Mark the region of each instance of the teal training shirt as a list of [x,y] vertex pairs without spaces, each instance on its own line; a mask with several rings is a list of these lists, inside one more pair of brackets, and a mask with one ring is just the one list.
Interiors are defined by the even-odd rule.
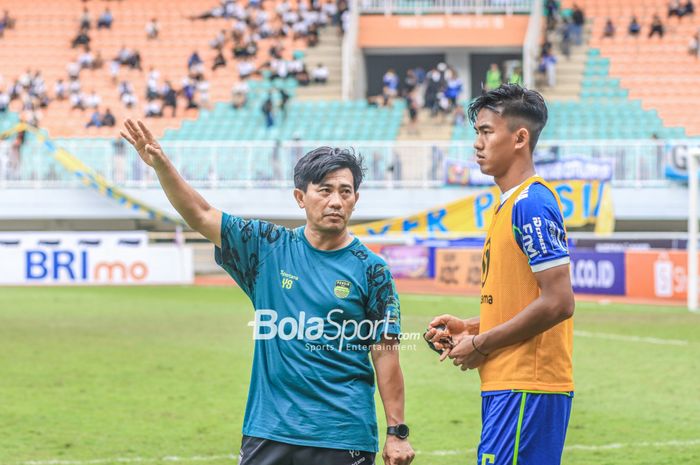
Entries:
[[374,395],[374,373],[370,360],[370,345],[385,335],[397,335],[400,331],[400,306],[393,279],[385,262],[355,238],[348,246],[332,252],[315,249],[304,236],[304,228],[289,229],[259,220],[247,220],[224,213],[222,219],[222,247],[215,250],[215,259],[235,280],[251,299],[255,308],[254,326],[255,350],[243,434],[296,445],[378,452],[378,439]]

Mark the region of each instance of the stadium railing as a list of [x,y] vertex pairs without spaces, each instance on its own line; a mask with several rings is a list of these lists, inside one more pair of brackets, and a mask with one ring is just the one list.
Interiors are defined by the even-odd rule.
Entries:
[[[444,188],[446,178],[445,161],[450,160],[465,162],[473,160],[472,143],[449,141],[334,141],[290,141],[212,142],[168,141],[163,143],[165,150],[183,176],[196,186],[212,188],[292,186],[294,164],[305,152],[322,145],[350,147],[364,156],[367,171],[365,186],[385,188]],[[669,186],[674,182],[666,176],[670,167],[683,165],[683,159],[689,147],[698,147],[698,140],[677,140],[636,142],[627,140],[575,141],[540,141],[536,156],[546,159],[564,160],[574,158],[589,160],[608,160],[612,165],[612,182],[614,186],[627,187]],[[122,187],[157,187],[158,181],[133,150],[116,151],[111,140],[87,140],[71,139],[57,143],[104,177]],[[0,142],[0,187],[73,187],[79,184],[76,176],[54,161],[46,145],[30,141],[23,147],[19,165],[12,162],[11,145],[7,142]]]
[[359,0],[360,14],[383,14],[387,15],[398,14],[449,14],[453,13],[464,14],[529,14],[534,0]]

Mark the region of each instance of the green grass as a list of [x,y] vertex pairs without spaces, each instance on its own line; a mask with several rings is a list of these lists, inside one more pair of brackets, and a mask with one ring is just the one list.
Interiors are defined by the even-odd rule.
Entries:
[[[214,457],[238,453],[252,352],[250,304],[241,292],[233,288],[162,287],[158,288],[73,288],[0,288],[0,465],[9,465],[60,460],[79,465],[80,461],[101,460],[100,465],[118,464],[117,458],[144,458],[155,464],[169,463],[164,456],[199,457],[208,461],[182,461],[177,463],[234,464],[232,459]],[[700,317],[680,308],[578,303],[575,319],[577,331],[688,341],[687,345],[664,345],[588,337],[575,337],[576,395],[564,459],[565,464],[622,465],[700,463]],[[449,364],[442,365],[420,340],[400,353],[406,380],[407,420],[411,427],[411,442],[419,454],[414,463],[421,465],[473,464],[480,427],[480,404],[478,378],[475,372],[464,373]],[[478,312],[477,299],[409,296],[402,296],[404,331],[421,331],[432,315],[447,312],[468,316]]]

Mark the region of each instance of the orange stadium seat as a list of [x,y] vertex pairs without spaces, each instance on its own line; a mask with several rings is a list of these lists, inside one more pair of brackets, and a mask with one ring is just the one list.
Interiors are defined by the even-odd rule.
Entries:
[[[106,64],[99,70],[83,70],[80,75],[82,91],[88,93],[94,89],[102,99],[101,109],[110,108],[119,123],[127,117],[143,117],[147,74],[151,65],[161,73],[161,81],[168,78],[177,89],[187,73],[187,59],[193,51],[197,50],[205,64],[205,75],[210,83],[210,100],[214,102],[229,100],[232,86],[238,79],[236,63],[230,56],[230,49],[224,49],[228,64],[214,72],[210,71],[216,52],[208,45],[218,31],[230,29],[231,19],[211,19],[204,21],[192,21],[187,17],[209,10],[219,2],[212,0],[160,0],[105,2],[79,2],[75,0],[4,0],[1,5],[17,20],[14,30],[6,32],[0,43],[0,75],[3,79],[1,86],[7,88],[26,69],[41,70],[49,95],[53,97],[53,86],[59,78],[67,80],[67,64],[77,59],[81,49],[72,49],[70,45],[78,30],[83,7],[88,8],[94,23],[90,32],[92,53],[100,53]],[[71,112],[69,102],[52,101],[48,109],[42,112],[41,125],[54,137],[98,136],[111,137],[117,135],[114,128],[84,128],[90,116],[90,110]],[[132,84],[139,103],[129,110],[120,102],[117,86],[112,83],[109,71],[109,62],[123,45],[141,53],[143,72],[133,71],[121,66],[119,79],[128,79]],[[177,118],[166,116],[148,121],[157,134],[162,135],[166,128],[178,128],[183,119],[194,119],[197,115],[196,109],[183,113],[184,101],[179,101],[179,114]],[[114,20],[111,29],[96,30],[95,23],[106,6],[111,10]],[[285,57],[289,59],[294,51],[306,48],[305,41],[284,38]],[[156,17],[161,31],[157,40],[147,40],[145,30],[146,22]],[[257,66],[268,60],[269,39],[263,39],[258,44]],[[262,4],[268,12],[273,13],[279,1],[267,1]],[[21,111],[21,102],[13,101],[12,111]]]
[[[583,8],[592,25],[589,47],[600,50],[600,56],[610,59],[609,74],[611,78],[619,78],[621,87],[628,90],[630,99],[641,99],[643,109],[655,109],[667,127],[684,126],[689,136],[700,136],[700,118],[697,109],[700,105],[700,90],[696,85],[700,76],[700,60],[688,54],[688,44],[693,35],[700,30],[700,12],[683,18],[667,17],[667,1],[662,0],[567,0],[561,3],[563,8],[571,8],[575,2]],[[665,27],[664,37],[647,38],[654,13],[659,15]],[[632,37],[627,34],[627,27],[633,15],[637,17],[642,29],[638,37]],[[609,17],[616,26],[615,38],[603,38],[603,28]]]

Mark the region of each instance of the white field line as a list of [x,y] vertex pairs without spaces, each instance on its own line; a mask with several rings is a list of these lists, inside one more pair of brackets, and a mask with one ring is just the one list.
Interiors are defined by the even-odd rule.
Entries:
[[646,337],[625,335],[584,331],[576,330],[574,332],[575,337],[576,336],[603,339],[628,342],[636,342],[660,345],[687,346],[690,342],[686,340],[668,339],[650,337]]
[[134,457],[121,457],[86,460],[65,460],[61,459],[43,460],[36,460],[20,462],[20,465],[89,465],[110,464],[115,463],[119,464],[144,463],[180,463],[203,462],[207,462],[219,460],[237,460],[237,455],[229,454],[225,455],[197,456],[186,457],[172,456],[166,456],[154,458]]
[[[218,460],[236,460],[237,456],[230,454],[226,455],[200,456],[187,457],[167,456],[156,458],[132,457],[121,457],[105,459],[83,460],[63,460],[59,459],[49,460],[38,460],[19,462],[18,465],[83,465],[144,463],[180,463],[185,464],[195,462],[206,462]],[[684,447],[700,445],[700,439],[692,439],[690,440],[676,440],[652,442],[620,443],[616,443],[597,445],[573,445],[565,446],[565,450],[572,451],[594,451],[649,447],[655,448],[678,447]],[[417,455],[442,456],[451,456],[464,455],[476,453],[476,449],[451,450],[417,451]]]

